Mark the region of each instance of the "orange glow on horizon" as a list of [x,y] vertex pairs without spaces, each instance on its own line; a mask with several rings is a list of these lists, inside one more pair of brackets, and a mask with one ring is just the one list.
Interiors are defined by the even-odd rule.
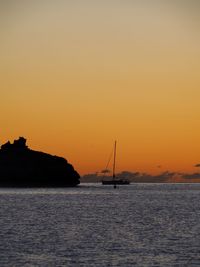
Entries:
[[105,166],[115,138],[118,142],[117,173],[124,170],[157,173],[164,171],[187,172],[198,172],[194,165],[200,162],[200,127],[199,123],[200,113],[199,101],[200,97],[200,41],[199,26],[200,20],[196,13],[200,8],[199,4],[171,4],[167,1],[151,4],[140,1],[133,3],[124,3],[117,1],[112,5],[108,3],[95,3],[90,1],[71,3],[67,1],[54,2],[42,1],[40,3],[19,1],[18,6],[14,4],[0,4],[0,23],[5,26],[1,30],[1,54],[0,73],[1,77],[0,120],[1,124],[0,145],[8,140],[12,141],[20,136],[26,137],[30,148],[65,157],[80,174],[93,173],[102,170]]

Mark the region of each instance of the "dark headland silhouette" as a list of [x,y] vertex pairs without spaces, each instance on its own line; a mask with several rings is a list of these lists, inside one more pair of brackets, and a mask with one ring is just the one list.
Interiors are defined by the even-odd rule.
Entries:
[[74,169],[72,165],[67,162],[67,160],[61,157],[55,156],[42,152],[36,151],[29,149],[26,143],[26,139],[20,136],[19,139],[14,141],[12,145],[9,141],[1,146],[0,153],[0,187],[62,187],[77,186],[80,182],[79,183],[80,176]]

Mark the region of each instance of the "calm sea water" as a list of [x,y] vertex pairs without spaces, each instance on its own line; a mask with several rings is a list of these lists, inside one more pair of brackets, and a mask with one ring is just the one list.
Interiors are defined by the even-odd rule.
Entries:
[[76,188],[58,189],[0,189],[0,266],[98,266],[120,266],[124,267],[133,266],[188,266],[200,266],[200,184],[133,184],[129,186],[121,186],[114,190],[111,186],[104,186],[96,184],[85,184]]

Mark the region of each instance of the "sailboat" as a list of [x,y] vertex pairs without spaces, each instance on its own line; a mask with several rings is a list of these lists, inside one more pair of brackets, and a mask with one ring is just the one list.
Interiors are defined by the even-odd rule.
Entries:
[[115,185],[113,186],[120,185],[126,185],[130,184],[130,181],[127,179],[117,179],[115,174],[116,160],[116,149],[117,143],[115,140],[114,147],[114,153],[113,166],[112,179],[107,180],[106,178],[106,180],[102,180],[102,184],[105,185]]

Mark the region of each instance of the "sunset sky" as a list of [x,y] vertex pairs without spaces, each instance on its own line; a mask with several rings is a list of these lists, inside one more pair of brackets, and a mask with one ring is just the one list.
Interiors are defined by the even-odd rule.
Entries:
[[0,0],[0,145],[8,140],[12,141],[20,136],[26,137],[30,148],[65,157],[80,174],[92,173],[104,169],[111,151],[115,138],[118,142],[117,171],[127,170],[154,173],[167,170],[171,171],[190,172],[199,171],[194,165],[200,163],[200,1],[189,0],[65,0]]

